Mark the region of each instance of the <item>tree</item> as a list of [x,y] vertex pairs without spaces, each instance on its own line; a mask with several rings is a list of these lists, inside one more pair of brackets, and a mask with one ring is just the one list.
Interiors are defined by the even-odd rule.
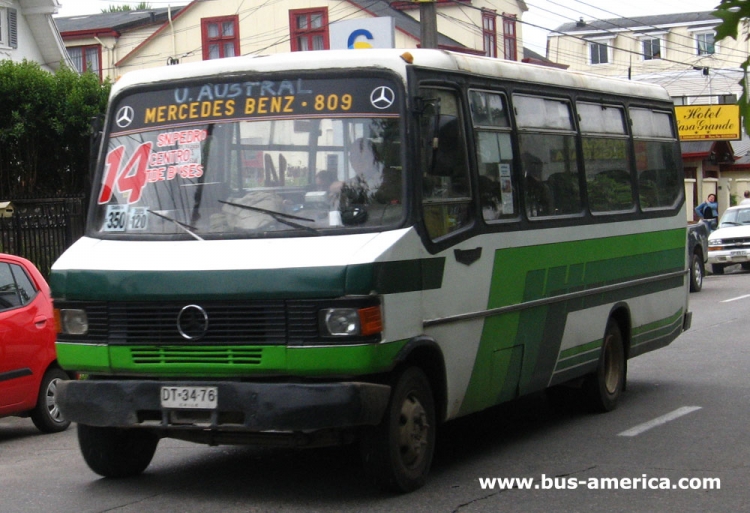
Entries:
[[[750,21],[750,3],[743,0],[721,0],[721,2],[716,8],[714,15],[723,21],[716,27],[716,37],[718,41],[728,37],[738,40],[738,30],[741,25]],[[748,88],[750,84],[748,80],[748,67],[750,64],[750,57],[741,64],[741,66],[745,73],[745,77],[740,82],[743,87],[743,93],[738,101],[744,124],[745,132],[750,134],[750,98],[748,95]],[[750,35],[744,37],[746,41]]]
[[37,63],[25,61],[20,63],[7,60],[0,62],[0,133],[0,198],[5,199],[22,196],[54,196],[84,193],[89,171],[89,150],[92,118],[105,112],[110,86],[109,82],[101,84],[97,75],[88,72],[82,75],[63,66],[54,75],[42,69]]
[[107,9],[102,9],[102,13],[125,12],[143,10],[147,10],[152,9],[151,5],[146,2],[139,2],[136,6],[132,7],[128,4],[122,5],[110,5]]

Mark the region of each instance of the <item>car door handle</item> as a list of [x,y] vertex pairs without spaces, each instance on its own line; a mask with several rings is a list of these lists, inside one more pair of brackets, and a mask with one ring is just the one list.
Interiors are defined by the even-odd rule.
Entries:
[[41,329],[45,327],[47,323],[48,320],[49,319],[43,316],[38,316],[40,317],[36,317],[34,321],[37,328]]

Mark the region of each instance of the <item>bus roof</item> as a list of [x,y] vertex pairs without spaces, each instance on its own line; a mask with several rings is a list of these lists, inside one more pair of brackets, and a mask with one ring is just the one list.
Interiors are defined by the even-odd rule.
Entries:
[[271,72],[289,70],[353,69],[388,69],[405,78],[408,61],[403,57],[410,53],[413,66],[439,70],[465,72],[483,76],[583,90],[668,101],[672,101],[664,87],[652,84],[559,69],[538,65],[439,50],[423,49],[369,49],[365,50],[330,50],[310,52],[295,52],[275,54],[268,56],[245,56],[204,61],[133,71],[126,74],[113,85],[112,95],[132,86],[173,82],[177,80],[224,75],[234,75],[249,72]]

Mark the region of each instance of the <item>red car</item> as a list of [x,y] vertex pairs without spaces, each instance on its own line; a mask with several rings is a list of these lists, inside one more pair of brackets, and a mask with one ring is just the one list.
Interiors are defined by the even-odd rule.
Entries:
[[24,258],[0,253],[0,416],[30,416],[38,429],[47,433],[63,431],[71,424],[62,417],[55,401],[58,382],[70,378],[57,364],[55,347],[56,329],[49,286],[34,265]]

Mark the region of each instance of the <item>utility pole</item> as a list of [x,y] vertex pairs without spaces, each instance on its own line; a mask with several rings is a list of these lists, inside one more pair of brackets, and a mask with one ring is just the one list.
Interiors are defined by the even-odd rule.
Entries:
[[420,30],[421,48],[438,48],[437,39],[437,30],[436,7],[435,0],[417,0],[420,4]]

